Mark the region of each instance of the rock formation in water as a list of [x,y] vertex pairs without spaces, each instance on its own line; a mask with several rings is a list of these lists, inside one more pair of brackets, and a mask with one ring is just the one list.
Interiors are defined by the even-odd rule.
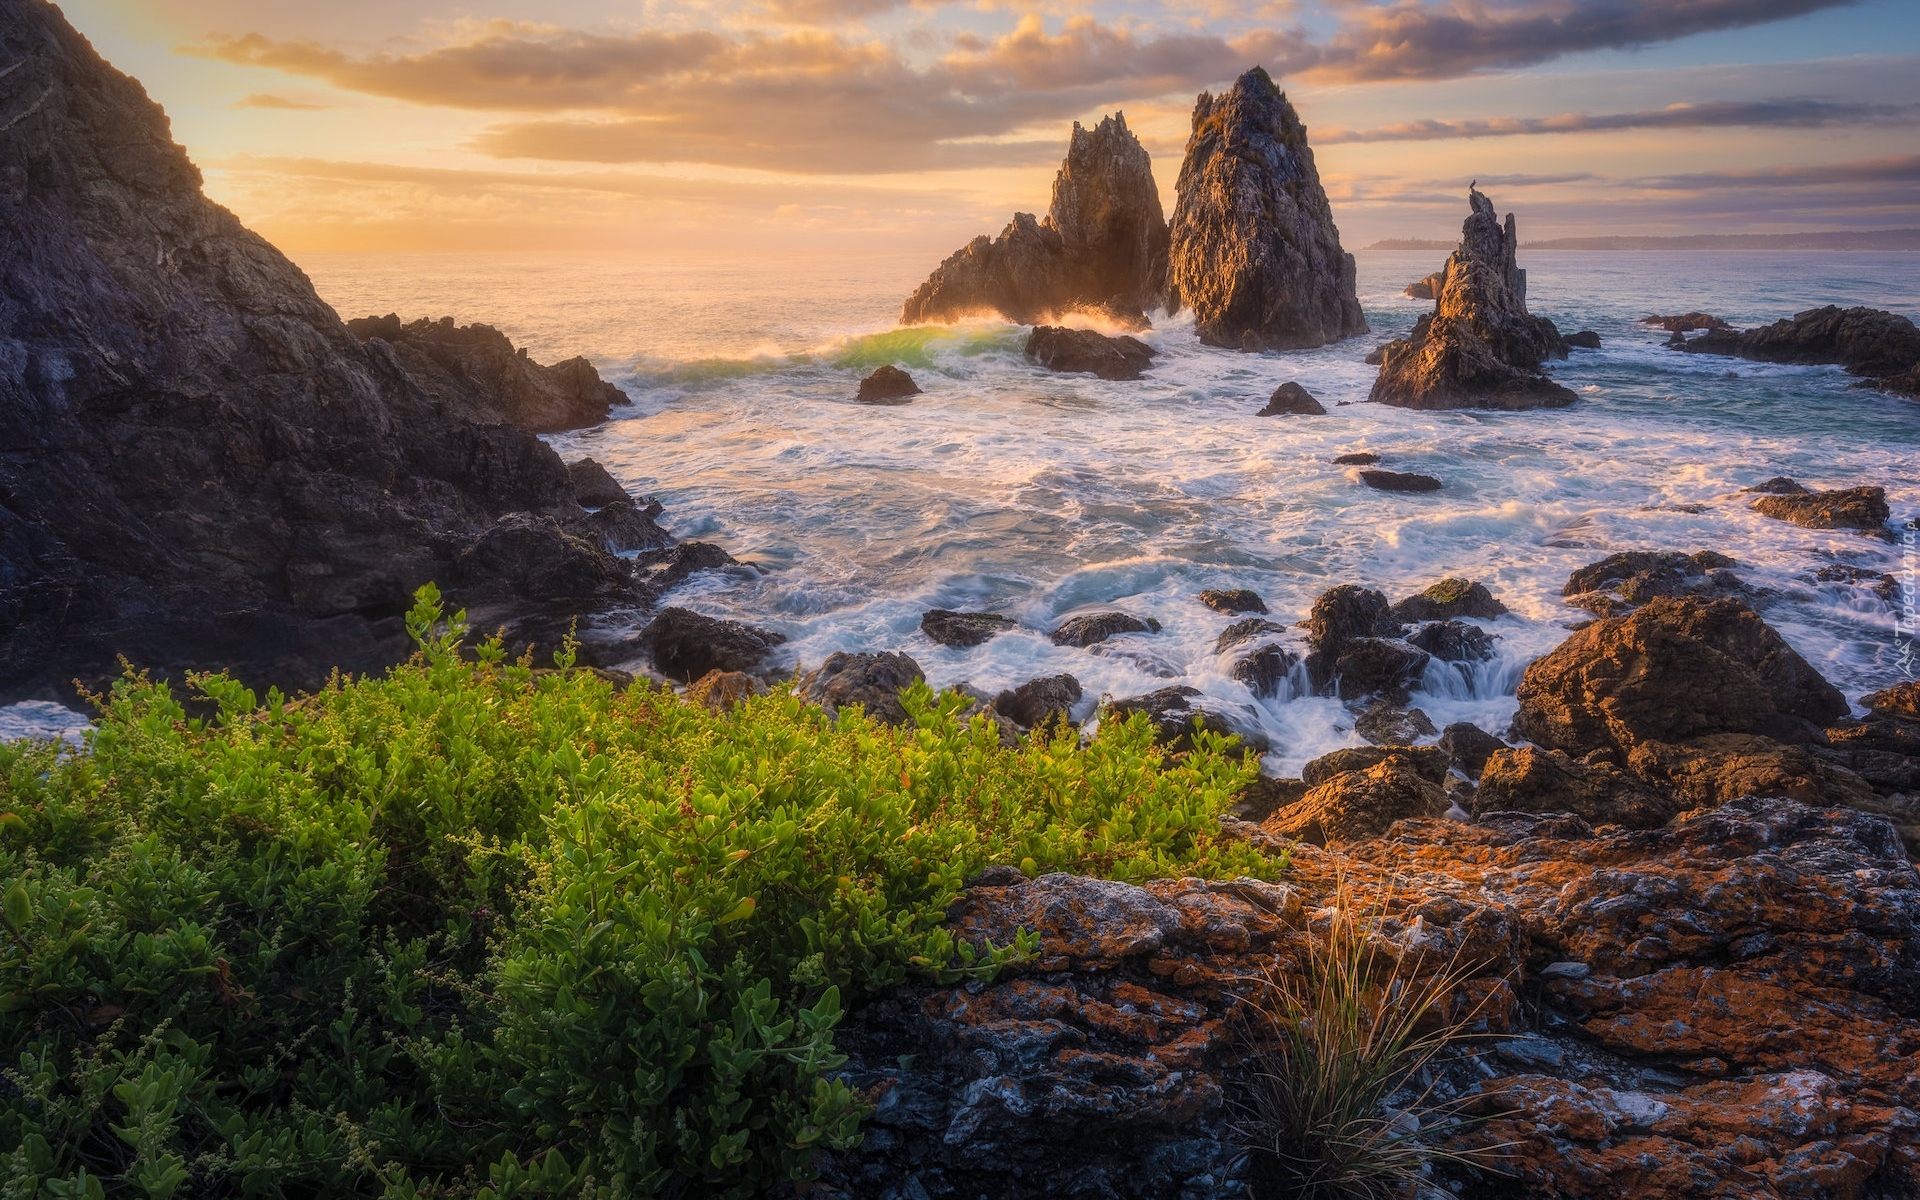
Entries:
[[1864,307],[1841,308],[1832,305],[1800,312],[1790,319],[1744,332],[1718,328],[1684,343],[1687,352],[1732,356],[1770,363],[1839,365],[1852,374],[1871,377],[1890,377],[1920,369],[1920,331],[1910,319],[1891,312]]
[[856,395],[856,401],[863,404],[890,405],[907,403],[912,396],[921,394],[922,390],[908,372],[890,364],[884,364],[860,380]]
[[1270,396],[1265,406],[1256,412],[1256,416],[1293,415],[1327,415],[1324,406],[1303,387],[1295,381],[1289,381],[1279,386]]
[[1267,72],[1257,67],[1243,74],[1223,96],[1198,96],[1177,188],[1168,276],[1170,308],[1183,304],[1193,310],[1197,334],[1204,344],[1250,350],[1311,348],[1368,331],[1356,293],[1355,260],[1342,247],[1302,122]]
[[952,322],[970,315],[997,313],[1020,324],[1034,323],[1075,310],[1098,310],[1137,326],[1146,325],[1146,311],[1163,303],[1169,235],[1147,153],[1127,127],[1122,113],[1114,115],[1089,131],[1075,123],[1069,149],[1054,183],[1050,208],[1044,221],[1020,212],[997,238],[978,237],[944,261],[904,304],[902,323]]
[[1408,337],[1382,347],[1380,369],[1370,396],[1373,401],[1414,409],[1485,408],[1512,410],[1564,406],[1574,402],[1574,393],[1543,375],[1541,367],[1548,358],[1565,358],[1566,348],[1553,322],[1527,313],[1525,273],[1516,262],[1517,235],[1511,213],[1502,226],[1489,199],[1473,189],[1461,243],[1447,262],[1433,313],[1421,317]]
[[1039,325],[1033,328],[1024,347],[1024,355],[1049,370],[1065,373],[1091,373],[1103,379],[1115,381],[1138,380],[1151,364],[1156,352],[1144,342],[1128,335],[1108,336],[1093,330]]
[[93,684],[117,673],[115,655],[164,671],[225,666],[287,686],[317,686],[335,664],[359,670],[398,658],[408,645],[400,618],[415,586],[435,579],[473,602],[516,603],[529,572],[553,568],[549,592],[588,586],[624,593],[626,564],[586,538],[566,466],[531,432],[468,417],[472,405],[438,401],[389,343],[357,341],[294,265],[200,192],[201,177],[137,82],[113,69],[43,0],[0,4],[0,411],[0,699],[45,692],[79,676]]
[[1403,287],[1403,294],[1408,298],[1432,301],[1437,299],[1438,290],[1443,283],[1445,274],[1444,269],[1432,273]]
[[570,358],[548,367],[533,361],[496,329],[483,323],[457,327],[452,317],[403,323],[396,314],[350,320],[347,329],[363,342],[377,338],[390,346],[418,384],[451,412],[480,423],[506,423],[536,433],[561,432],[604,423],[613,407],[629,405],[630,400],[618,387],[604,381],[585,357]]

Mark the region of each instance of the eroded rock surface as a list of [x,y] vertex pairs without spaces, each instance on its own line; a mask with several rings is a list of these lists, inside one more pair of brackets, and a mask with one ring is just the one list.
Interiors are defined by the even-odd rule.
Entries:
[[885,405],[907,403],[912,396],[921,394],[922,390],[908,372],[890,364],[884,364],[860,380],[855,399],[858,403]]
[[748,672],[759,666],[774,647],[785,642],[785,635],[731,621],[713,618],[677,606],[662,609],[640,634],[640,644],[663,675],[676,680],[697,681],[713,672],[732,673]]
[[1091,373],[1103,379],[1118,381],[1139,379],[1155,358],[1155,351],[1144,342],[1127,335],[1109,336],[1093,330],[1041,325],[1032,329],[1024,348],[1025,356],[1049,370],[1066,373]]
[[1869,376],[1896,376],[1920,367],[1920,330],[1906,317],[1881,309],[1830,306],[1802,311],[1791,318],[1741,333],[1721,328],[1685,342],[1687,352],[1733,356],[1762,362],[1839,365],[1851,374]]
[[1022,325],[1081,309],[1096,310],[1143,325],[1146,311],[1161,304],[1166,285],[1169,235],[1147,153],[1127,127],[1123,114],[1115,114],[1090,130],[1074,124],[1069,150],[1054,183],[1051,206],[1043,221],[1021,212],[996,239],[980,236],[944,261],[906,302],[901,323],[951,322],[970,315],[994,312]]
[[1751,503],[1751,507],[1762,515],[1816,529],[1855,529],[1870,532],[1881,531],[1891,514],[1884,487],[1864,486],[1843,490],[1759,495]]
[[1433,313],[1421,317],[1408,337],[1386,344],[1370,398],[1378,402],[1415,409],[1486,408],[1513,410],[1571,405],[1576,395],[1542,373],[1546,360],[1566,357],[1565,345],[1552,322],[1527,312],[1525,275],[1516,262],[1517,235],[1511,213],[1502,226],[1490,201],[1475,189],[1469,196],[1471,212],[1463,226],[1462,242],[1447,262]]
[[1223,96],[1202,95],[1196,100],[1172,217],[1169,281],[1170,307],[1183,304],[1193,310],[1197,335],[1203,344],[1250,350],[1312,348],[1368,331],[1357,297],[1354,259],[1342,249],[1303,124],[1267,72],[1257,67],[1240,76]]
[[1255,414],[1259,416],[1292,415],[1325,415],[1326,411],[1319,401],[1296,382],[1290,381],[1279,386],[1271,395],[1266,405]]
[[801,678],[795,694],[832,714],[849,705],[861,705],[869,717],[893,725],[909,725],[910,719],[899,697],[900,692],[923,678],[925,674],[914,659],[900,652],[859,653],[835,652],[822,665]]
[[396,314],[350,320],[346,328],[363,343],[376,338],[388,345],[421,388],[451,411],[481,423],[505,423],[536,433],[560,432],[605,423],[614,407],[631,404],[624,391],[602,379],[589,360],[579,356],[546,366],[532,360],[495,327],[478,323],[458,327],[452,316],[403,322]]

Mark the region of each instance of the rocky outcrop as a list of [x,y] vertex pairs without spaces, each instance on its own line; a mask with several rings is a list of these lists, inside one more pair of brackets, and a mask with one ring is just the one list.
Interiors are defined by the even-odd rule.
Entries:
[[1271,395],[1266,405],[1254,414],[1258,416],[1293,415],[1326,415],[1326,411],[1319,401],[1296,382],[1290,381],[1279,386]]
[[1445,277],[1445,272],[1443,268],[1407,285],[1403,289],[1403,294],[1408,298],[1431,301],[1436,299]]
[[1250,612],[1264,614],[1269,612],[1268,606],[1258,594],[1248,589],[1209,589],[1201,591],[1198,598],[1203,605],[1217,612],[1232,615]]
[[1759,495],[1751,503],[1752,509],[1762,515],[1815,529],[1852,529],[1870,532],[1881,532],[1891,515],[1884,488],[1879,486],[1864,486],[1849,489],[1820,492],[1801,491],[1793,493]]
[[398,660],[409,647],[401,617],[417,585],[438,580],[458,605],[475,586],[474,625],[489,629],[530,603],[511,580],[461,575],[456,563],[510,514],[522,513],[555,553],[575,553],[568,533],[583,516],[565,465],[532,433],[476,416],[492,402],[478,391],[436,396],[391,343],[358,341],[291,262],[201,193],[201,177],[137,82],[107,66],[49,3],[15,0],[0,16],[0,430],[0,699],[51,691],[78,677],[95,686],[119,674],[117,655],[166,674],[217,667],[287,688],[318,687],[335,666],[360,672]]
[[1385,596],[1376,590],[1341,584],[1317,597],[1307,621],[1309,649],[1305,663],[1311,685],[1317,692],[1334,691],[1343,699],[1355,699],[1375,692],[1389,699],[1405,701],[1407,683],[1419,677],[1429,656],[1397,640],[1406,632],[1392,617]]
[[1404,757],[1389,754],[1371,766],[1338,774],[1311,788],[1302,799],[1279,810],[1260,824],[1262,829],[1272,836],[1319,846],[1338,845],[1379,837],[1400,819],[1443,816],[1449,804],[1446,794],[1438,784],[1423,775]]
[[736,622],[713,618],[677,606],[662,609],[640,633],[639,644],[660,673],[674,680],[696,681],[714,672],[748,672],[758,667],[774,647],[785,642],[785,635]]
[[1342,249],[1304,128],[1290,103],[1264,70],[1256,67],[1239,77],[1225,95],[1198,97],[1179,178],[1171,229],[1169,284],[1170,309],[1182,304],[1193,309],[1196,333],[1203,344],[1249,350],[1308,349],[1368,331],[1357,297],[1354,258]]
[[1127,633],[1158,632],[1160,624],[1153,619],[1143,620],[1121,612],[1078,615],[1066,620],[1050,634],[1050,640],[1056,645],[1083,648],[1091,646],[1117,635]]
[[1681,805],[1624,771],[1604,761],[1589,763],[1572,758],[1560,751],[1544,751],[1534,747],[1498,748],[1485,762],[1470,810],[1476,815],[1505,811],[1537,813],[1572,813],[1595,825],[1617,825],[1636,830],[1662,827],[1681,810]]
[[589,457],[566,465],[576,502],[585,507],[592,508],[631,502],[632,498],[601,464]]
[[1015,688],[1002,691],[992,701],[992,709],[1024,729],[1037,728],[1048,723],[1071,720],[1072,709],[1080,703],[1084,694],[1082,686],[1070,673],[1030,680]]
[[1469,195],[1471,212],[1463,226],[1462,242],[1447,262],[1433,313],[1421,317],[1408,337],[1386,344],[1370,398],[1378,402],[1414,409],[1483,408],[1514,410],[1571,405],[1575,393],[1546,377],[1541,366],[1549,359],[1566,357],[1565,345],[1552,322],[1527,312],[1525,274],[1516,261],[1517,235],[1511,213],[1502,226],[1490,201],[1475,189]]
[[1489,661],[1494,655],[1494,636],[1476,626],[1457,620],[1443,620],[1424,624],[1407,637],[1408,643],[1442,661],[1459,664]]
[[1484,584],[1459,577],[1446,577],[1419,593],[1395,603],[1388,612],[1395,621],[1408,624],[1425,621],[1441,621],[1462,618],[1494,619],[1509,613],[1507,607],[1493,596]]
[[1912,399],[1920,399],[1920,363],[1913,369],[1900,374],[1888,375],[1866,379],[1851,386],[1858,388],[1869,388]]
[[1867,376],[1896,376],[1920,367],[1920,331],[1909,318],[1885,311],[1863,307],[1842,308],[1833,305],[1801,312],[1789,319],[1745,332],[1716,330],[1685,342],[1687,352],[1731,356],[1770,363],[1839,365],[1851,374]]
[[1126,126],[1123,114],[1116,114],[1089,131],[1075,123],[1069,149],[1054,183],[1051,206],[1044,221],[1021,212],[995,240],[981,235],[944,261],[904,304],[902,324],[950,322],[972,315],[996,313],[1024,325],[1076,310],[1094,310],[1144,325],[1146,311],[1161,304],[1166,285],[1168,233],[1148,155]]
[[835,652],[820,667],[801,678],[795,693],[833,715],[840,709],[853,705],[860,705],[870,718],[892,725],[910,725],[911,720],[900,700],[900,692],[925,677],[916,661],[906,654],[897,652],[861,653]]
[[1032,329],[1024,348],[1024,355],[1049,370],[1065,373],[1091,373],[1103,379],[1118,381],[1139,379],[1151,364],[1156,352],[1144,342],[1127,335],[1109,336],[1093,330],[1040,325]]
[[1000,614],[980,612],[961,612],[935,609],[922,614],[921,629],[933,642],[944,646],[966,648],[983,644],[998,634],[1017,627],[1017,622]]
[[560,432],[605,423],[614,407],[631,404],[624,391],[602,380],[590,361],[579,356],[546,367],[532,360],[494,327],[480,323],[457,327],[452,316],[403,323],[396,314],[350,320],[346,328],[363,343],[377,338],[388,346],[422,389],[452,412],[481,423],[504,423],[536,433]]
[[1422,474],[1397,472],[1377,469],[1359,471],[1361,483],[1372,489],[1391,492],[1428,492],[1441,490],[1444,485],[1438,478]]
[[883,405],[906,403],[912,396],[921,394],[922,390],[908,372],[889,364],[884,364],[860,380],[855,399],[859,403]]
[[1224,654],[1233,649],[1268,633],[1284,633],[1288,630],[1285,625],[1259,617],[1252,617],[1233,622],[1219,635],[1214,646],[1214,654]]
[[1650,315],[1641,319],[1641,323],[1656,327],[1671,333],[1683,333],[1699,330],[1722,331],[1733,331],[1733,326],[1716,316],[1696,311],[1683,314],[1671,315]]
[[1678,597],[1697,594],[1711,596],[1717,589],[1724,590],[1731,578],[1722,572],[1738,564],[1732,558],[1710,550],[1690,554],[1668,551],[1629,551],[1612,554],[1573,572],[1561,591],[1568,603],[1606,617],[1623,615],[1657,597]]

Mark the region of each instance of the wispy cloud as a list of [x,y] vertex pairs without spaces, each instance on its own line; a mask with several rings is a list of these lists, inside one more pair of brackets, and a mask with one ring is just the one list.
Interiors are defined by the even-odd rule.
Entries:
[[317,111],[329,108],[329,104],[266,93],[254,93],[231,103],[228,107],[291,111]]
[[1783,98],[1766,100],[1680,103],[1659,109],[1609,114],[1568,113],[1544,117],[1499,117],[1452,120],[1425,119],[1364,130],[1336,129],[1317,134],[1315,140],[1323,144],[1421,141],[1636,130],[1735,127],[1801,128],[1882,125],[1914,121],[1920,107],[1912,104],[1880,104],[1832,101],[1810,98]]
[[1679,174],[1640,178],[1627,181],[1631,186],[1645,189],[1687,191],[1758,188],[1839,188],[1864,185],[1890,185],[1901,189],[1920,182],[1920,154],[1816,165],[1801,165]]

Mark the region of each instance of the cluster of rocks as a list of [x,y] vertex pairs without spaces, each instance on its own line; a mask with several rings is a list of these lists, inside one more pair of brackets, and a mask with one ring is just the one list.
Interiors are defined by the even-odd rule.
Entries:
[[1757,495],[1750,503],[1751,508],[1762,515],[1815,529],[1848,529],[1889,536],[1885,526],[1891,515],[1884,488],[1876,485],[1823,491],[1811,490],[1783,475],[1744,490]]
[[[1670,331],[1668,346],[1688,352],[1735,357],[1761,362],[1808,365],[1837,365],[1862,379],[1855,385],[1920,399],[1920,330],[1906,316],[1862,306],[1846,307],[1829,305],[1744,332],[1709,314],[1693,312],[1678,316],[1648,316],[1643,322]],[[1684,334],[1704,329],[1702,336],[1689,339]]]

